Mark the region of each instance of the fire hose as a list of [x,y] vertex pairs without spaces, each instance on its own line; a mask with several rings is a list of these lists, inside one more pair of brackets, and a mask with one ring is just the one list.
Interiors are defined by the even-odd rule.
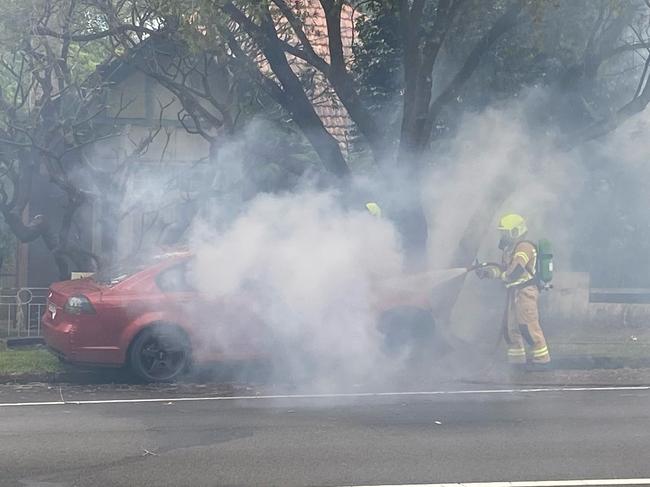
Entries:
[[[501,343],[501,340],[508,340],[507,335],[507,321],[508,309],[511,298],[511,290],[508,288],[506,295],[506,301],[501,324],[494,347],[494,348],[489,355],[492,357],[492,362],[488,368],[490,372],[494,365],[494,359]],[[467,273],[480,269],[490,267],[495,267],[501,269],[501,264],[493,262],[479,262],[477,258],[471,266],[467,268]]]

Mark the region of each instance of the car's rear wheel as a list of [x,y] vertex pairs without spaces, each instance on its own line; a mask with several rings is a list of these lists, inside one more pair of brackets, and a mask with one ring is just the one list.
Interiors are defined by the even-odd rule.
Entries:
[[191,361],[191,352],[189,342],[184,332],[177,327],[166,325],[155,325],[145,329],[137,335],[129,350],[129,364],[132,371],[140,379],[150,382],[164,382],[174,380],[184,373],[189,368]]

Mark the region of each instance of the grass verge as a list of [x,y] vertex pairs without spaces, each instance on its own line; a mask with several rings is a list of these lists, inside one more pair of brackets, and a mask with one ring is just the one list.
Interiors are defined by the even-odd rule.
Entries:
[[41,347],[24,348],[12,349],[0,348],[0,376],[27,374],[49,373],[62,371],[62,365],[56,357],[45,349]]

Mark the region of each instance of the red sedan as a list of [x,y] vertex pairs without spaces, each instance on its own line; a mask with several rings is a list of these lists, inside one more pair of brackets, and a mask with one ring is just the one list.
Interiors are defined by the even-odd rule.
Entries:
[[47,310],[42,318],[44,338],[49,348],[67,363],[121,367],[127,364],[135,374],[146,381],[167,381],[179,376],[194,362],[263,359],[268,348],[269,335],[262,322],[255,313],[251,300],[244,296],[206,302],[189,286],[186,278],[191,258],[190,253],[181,252],[165,255],[144,263],[119,265],[85,279],[55,283],[51,286]]
[[[178,377],[194,363],[242,361],[268,359],[273,346],[273,336],[257,312],[255,296],[241,293],[236,296],[206,301],[189,285],[187,278],[192,257],[187,251],[161,255],[146,262],[127,262],[100,272],[90,278],[56,283],[51,286],[47,309],[42,319],[44,338],[49,348],[63,360],[73,364],[121,367],[126,365],[139,377],[147,381],[167,381]],[[430,275],[422,273],[376,283],[374,304],[380,328],[390,348],[396,343],[416,343],[427,355],[431,352],[426,339],[432,332],[430,308]],[[408,313],[393,313],[397,309],[406,309]]]

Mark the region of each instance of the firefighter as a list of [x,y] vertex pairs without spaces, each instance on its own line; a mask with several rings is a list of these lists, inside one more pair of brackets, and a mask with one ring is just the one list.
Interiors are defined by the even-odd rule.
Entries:
[[537,247],[526,239],[527,227],[524,217],[516,214],[509,214],[502,217],[498,226],[501,236],[499,247],[503,252],[501,265],[491,264],[480,264],[476,271],[479,278],[502,279],[507,290],[506,328],[505,334],[508,347],[507,354],[509,363],[513,365],[525,365],[527,361],[525,343],[529,344],[533,368],[544,368],[551,360],[547,344],[539,321],[538,300],[540,291],[537,276]]

